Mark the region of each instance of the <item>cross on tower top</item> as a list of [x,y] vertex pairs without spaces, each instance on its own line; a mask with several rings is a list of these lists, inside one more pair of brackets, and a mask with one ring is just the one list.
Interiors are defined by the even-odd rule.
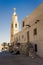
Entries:
[[14,12],[16,12],[16,8],[14,8]]
[[16,15],[16,8],[12,8],[14,9],[14,11],[13,15]]

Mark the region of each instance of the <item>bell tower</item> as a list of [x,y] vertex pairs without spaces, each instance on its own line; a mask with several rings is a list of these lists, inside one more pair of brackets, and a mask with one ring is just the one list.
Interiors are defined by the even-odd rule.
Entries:
[[11,28],[10,34],[11,32],[10,39],[10,43],[13,43],[14,41],[14,36],[17,32],[18,34],[18,16],[16,14],[16,8],[14,8],[14,12],[12,16]]

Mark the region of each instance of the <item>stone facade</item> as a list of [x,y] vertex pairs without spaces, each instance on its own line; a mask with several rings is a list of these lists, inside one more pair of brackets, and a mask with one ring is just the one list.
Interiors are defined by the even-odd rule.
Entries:
[[[24,46],[26,42],[27,44],[27,42],[32,44],[35,52],[36,52],[36,54],[42,57],[43,57],[43,3],[33,11],[29,16],[25,17],[25,18],[22,22],[22,30],[13,36],[16,38],[14,38],[14,42],[21,43],[22,44],[23,42]],[[24,49],[23,48],[23,50],[24,50]]]
[[1,52],[3,47],[1,43],[0,46],[0,52]]

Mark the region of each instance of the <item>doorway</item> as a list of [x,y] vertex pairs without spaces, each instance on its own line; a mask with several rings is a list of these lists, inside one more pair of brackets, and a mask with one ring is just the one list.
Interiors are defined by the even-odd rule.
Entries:
[[35,52],[37,52],[37,44],[35,44]]

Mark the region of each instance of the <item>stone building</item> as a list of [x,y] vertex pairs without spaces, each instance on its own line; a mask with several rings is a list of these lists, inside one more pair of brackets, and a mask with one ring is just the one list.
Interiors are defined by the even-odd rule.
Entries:
[[43,57],[43,3],[35,9],[29,16],[25,17],[25,18],[22,22],[22,27],[21,31],[14,35],[14,42],[20,43],[25,45],[26,47],[25,43],[30,42],[33,46],[34,50],[36,53],[38,55],[42,57]]
[[0,44],[0,52],[2,52],[2,48],[3,48],[2,44]]

